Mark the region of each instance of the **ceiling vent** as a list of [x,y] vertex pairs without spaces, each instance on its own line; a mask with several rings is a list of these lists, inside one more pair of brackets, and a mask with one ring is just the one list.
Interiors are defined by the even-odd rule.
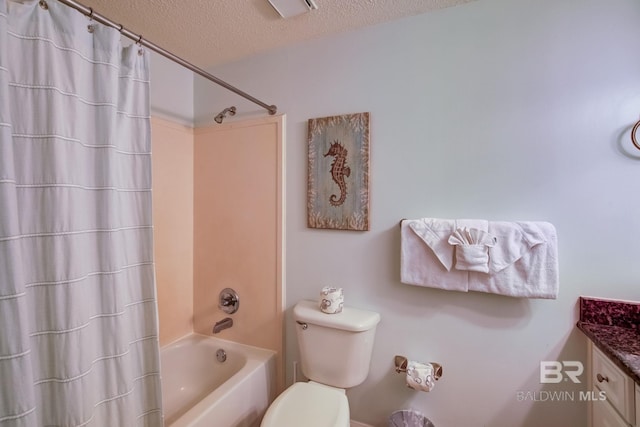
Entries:
[[288,18],[309,12],[309,11],[319,9],[313,0],[268,0],[272,7],[279,13],[281,17]]

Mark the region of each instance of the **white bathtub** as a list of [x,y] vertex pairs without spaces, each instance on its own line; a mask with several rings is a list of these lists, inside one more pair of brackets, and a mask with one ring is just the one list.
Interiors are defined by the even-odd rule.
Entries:
[[[276,395],[275,352],[193,333],[161,349],[161,362],[162,384],[165,426],[178,427],[249,427],[259,426],[262,416]],[[227,355],[227,360],[221,363],[216,360],[217,349],[223,349]]]

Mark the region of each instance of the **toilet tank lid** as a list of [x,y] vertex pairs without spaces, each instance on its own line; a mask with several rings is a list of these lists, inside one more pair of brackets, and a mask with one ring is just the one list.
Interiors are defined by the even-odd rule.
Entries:
[[380,317],[379,313],[371,311],[344,306],[343,312],[335,314],[328,314],[321,311],[317,301],[303,300],[296,304],[293,311],[295,320],[321,326],[349,331],[358,332],[369,330],[376,326],[380,322]]

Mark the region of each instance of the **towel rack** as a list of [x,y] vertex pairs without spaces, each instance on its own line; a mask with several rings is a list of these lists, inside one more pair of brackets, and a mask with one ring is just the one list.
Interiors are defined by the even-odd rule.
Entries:
[[633,143],[636,148],[640,150],[640,144],[637,139],[636,136],[637,133],[639,128],[640,128],[640,119],[633,127],[631,133],[631,138]]

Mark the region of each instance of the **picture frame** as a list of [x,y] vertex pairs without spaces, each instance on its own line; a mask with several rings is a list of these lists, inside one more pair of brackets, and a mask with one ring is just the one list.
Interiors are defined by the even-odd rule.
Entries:
[[370,226],[369,215],[370,193],[369,189],[370,113],[365,112],[309,119],[308,124],[308,177],[307,200],[307,222],[309,228],[362,231],[368,231]]

